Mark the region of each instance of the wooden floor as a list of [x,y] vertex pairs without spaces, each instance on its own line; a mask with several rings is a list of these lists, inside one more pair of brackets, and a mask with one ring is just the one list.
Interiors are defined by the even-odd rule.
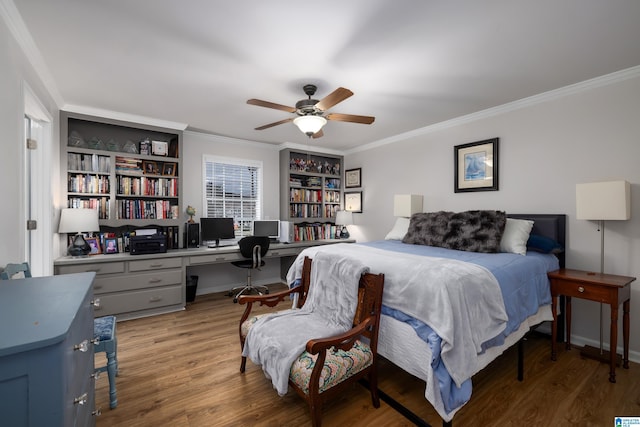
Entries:
[[[280,398],[260,369],[248,361],[246,373],[239,374],[240,349],[238,339],[238,322],[243,308],[221,293],[197,297],[185,311],[118,323],[119,357],[120,374],[117,379],[118,407],[110,411],[108,401],[108,381],[105,374],[96,383],[96,406],[103,409],[96,426],[172,426],[310,426],[308,407],[293,391]],[[454,418],[453,426],[613,426],[614,416],[640,416],[640,365],[632,363],[629,370],[617,369],[617,384],[608,383],[608,366],[592,360],[581,359],[578,351],[559,351],[557,362],[550,362],[549,338],[535,335],[526,341],[525,382],[518,382],[516,378],[517,350],[512,348],[475,377],[472,399]],[[383,401],[378,410],[372,407],[368,391],[357,384],[345,394],[326,404],[323,413],[323,426],[408,426],[413,425]],[[384,360],[379,367],[380,389],[393,397],[435,427],[443,423],[423,397],[425,384]]]

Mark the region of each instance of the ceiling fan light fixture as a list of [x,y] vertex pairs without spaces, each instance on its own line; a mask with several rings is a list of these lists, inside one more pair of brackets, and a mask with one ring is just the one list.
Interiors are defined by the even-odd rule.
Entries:
[[304,133],[310,137],[320,131],[327,121],[324,117],[315,115],[305,115],[294,118],[293,123]]

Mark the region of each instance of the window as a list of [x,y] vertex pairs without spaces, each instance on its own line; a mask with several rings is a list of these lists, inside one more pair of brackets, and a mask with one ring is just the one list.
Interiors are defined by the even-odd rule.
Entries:
[[204,204],[206,217],[233,217],[237,238],[250,234],[252,220],[261,219],[262,193],[262,162],[249,160],[217,157],[205,155],[203,159],[204,177]]

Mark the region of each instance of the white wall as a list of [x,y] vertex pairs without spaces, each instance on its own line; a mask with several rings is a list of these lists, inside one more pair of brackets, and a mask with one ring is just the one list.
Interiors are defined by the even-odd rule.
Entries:
[[[393,194],[411,193],[424,195],[424,211],[482,209],[498,209],[513,213],[563,213],[568,215],[566,267],[599,271],[600,239],[595,222],[575,219],[575,184],[613,179],[625,179],[631,183],[632,201],[632,220],[607,222],[605,238],[605,272],[636,277],[640,277],[640,144],[640,71],[636,70],[632,78],[620,79],[604,86],[584,85],[584,89],[540,102],[508,111],[475,120],[461,120],[449,127],[443,126],[407,140],[346,154],[345,168],[363,167],[363,214],[355,214],[355,225],[350,227],[352,237],[364,241],[383,238],[393,224]],[[486,139],[499,136],[500,191],[455,194],[453,190],[453,146]],[[573,341],[599,345],[599,304],[574,300]],[[640,280],[632,283],[631,312],[632,325],[640,318]],[[633,359],[640,362],[640,330],[632,326],[630,344]],[[604,311],[605,343],[608,343],[609,308]]]
[[[184,135],[183,144],[183,165],[180,175],[183,180],[183,204],[185,208],[189,205],[195,207],[197,212],[195,220],[197,221],[204,211],[203,205],[202,170],[203,155],[212,155],[231,158],[258,160],[263,162],[263,203],[262,210],[264,219],[279,219],[279,146],[243,141],[205,134],[186,131]],[[197,294],[223,291],[242,284],[246,281],[246,270],[229,265],[214,265],[210,266],[191,267],[188,274],[194,274],[199,276]],[[259,271],[254,271],[252,274],[255,284],[267,284],[280,281],[280,260],[271,260]]]
[[[54,121],[52,128],[54,135],[58,135],[58,110],[55,104],[44,88],[32,67],[24,55],[20,47],[7,27],[4,20],[0,18],[0,200],[2,200],[2,212],[0,216],[0,266],[13,262],[22,262],[24,258],[25,225],[22,219],[24,215],[24,196],[21,191],[24,186],[23,150],[24,142],[24,84],[28,84]],[[57,141],[55,143],[51,158],[58,159]],[[57,174],[59,168],[54,160],[53,174]]]

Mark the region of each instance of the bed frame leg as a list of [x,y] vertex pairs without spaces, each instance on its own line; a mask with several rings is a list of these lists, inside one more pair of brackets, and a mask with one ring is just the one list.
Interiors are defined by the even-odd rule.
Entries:
[[443,419],[443,424],[442,422],[443,427],[452,427],[452,420],[450,421],[444,421]]

